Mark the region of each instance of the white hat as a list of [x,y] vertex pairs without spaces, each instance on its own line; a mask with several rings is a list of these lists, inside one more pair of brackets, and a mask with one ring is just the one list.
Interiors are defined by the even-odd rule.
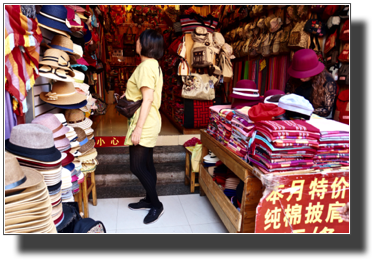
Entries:
[[303,114],[308,116],[312,116],[311,115],[314,110],[314,109],[311,103],[306,99],[302,96],[300,96],[296,94],[291,94],[281,97],[278,103],[278,107],[280,107],[286,110],[287,110]]

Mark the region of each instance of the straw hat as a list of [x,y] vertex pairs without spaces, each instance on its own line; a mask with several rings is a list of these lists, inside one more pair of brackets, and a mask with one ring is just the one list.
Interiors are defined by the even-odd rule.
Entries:
[[50,200],[46,200],[44,201],[39,203],[33,208],[29,208],[25,209],[23,205],[21,204],[14,207],[12,212],[5,213],[4,217],[6,219],[14,217],[28,215],[36,213],[41,213],[42,211],[46,211],[51,213],[52,209],[51,202]]
[[97,150],[94,148],[93,147],[90,151],[85,154],[82,154],[82,155],[78,157],[78,161],[79,160],[83,163],[88,161],[93,160],[97,157],[98,153],[97,155]]
[[84,129],[82,130],[90,128],[92,124],[92,120],[89,120],[91,119],[85,117],[84,112],[78,109],[68,109],[70,110],[66,110],[65,115],[68,125],[72,126],[73,127],[78,127]]
[[10,194],[27,188],[36,186],[44,180],[43,175],[37,171],[33,169],[20,166],[15,156],[5,151],[5,164],[4,162],[5,168],[5,194]]
[[72,77],[76,76],[75,75],[71,66],[70,65],[70,58],[66,52],[62,50],[50,48],[51,49],[47,49],[44,53],[43,59],[39,62],[39,65],[46,65],[55,68],[59,68],[69,72],[67,73]]
[[21,124],[12,128],[10,138],[5,141],[5,149],[13,154],[45,162],[54,162],[59,160],[62,156],[59,150],[55,149],[54,143],[53,134],[51,130],[45,126],[37,124]]
[[38,160],[30,158],[24,157],[25,156],[15,155],[15,156],[18,160],[18,161],[24,165],[25,163],[29,163],[34,165],[38,165],[41,167],[51,167],[51,169],[52,169],[58,165],[62,166],[61,165],[61,162],[66,158],[66,154],[65,153],[61,153],[60,158],[54,161],[50,162],[45,162]]
[[[81,23],[76,21],[75,19],[75,15],[78,16],[75,13],[74,9],[69,8],[71,7],[66,7],[67,11],[67,21],[68,21],[71,28],[82,28],[82,27]],[[80,22],[80,19],[79,20]]]
[[83,101],[86,100],[86,96],[78,93],[76,91],[73,83],[69,82],[56,82],[52,85],[52,89],[50,92],[46,93],[44,92],[40,93],[40,99],[47,103],[52,103],[56,105],[65,105],[78,104]]
[[59,81],[69,82],[73,82],[74,81],[72,77],[70,77],[69,73],[70,72],[60,68],[56,68],[44,65],[39,68],[39,75],[48,78],[53,79]]
[[77,53],[74,52],[73,48],[73,44],[72,40],[68,37],[60,35],[55,35],[51,41],[47,46],[48,48],[52,48],[61,50],[66,52],[67,54],[76,56],[76,58],[80,58],[81,56]]

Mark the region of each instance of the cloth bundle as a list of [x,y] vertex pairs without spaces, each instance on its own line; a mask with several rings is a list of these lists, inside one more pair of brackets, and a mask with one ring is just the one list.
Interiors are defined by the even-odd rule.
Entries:
[[314,119],[307,122],[320,130],[320,134],[319,147],[315,156],[314,157],[314,169],[323,169],[339,167],[344,166],[349,166],[349,135],[350,129],[349,125],[344,124],[333,120],[323,119]]
[[[234,114],[230,111],[231,105],[214,105],[209,108],[210,113],[208,126],[207,131],[213,137],[224,145],[225,145],[225,139],[226,135],[228,141],[231,134],[231,120],[230,116]],[[229,121],[226,117],[226,114],[230,119]]]
[[319,129],[304,121],[300,120],[286,120],[282,121],[260,121],[255,123],[255,130],[249,144],[249,159],[252,164],[257,167],[265,173],[311,169],[314,163],[313,160],[317,152],[319,145],[320,132]]
[[231,121],[231,130],[232,134],[229,142],[227,146],[232,151],[244,160],[246,160],[247,157],[249,141],[254,131],[254,122],[250,120],[248,115],[248,111],[251,107],[242,107],[244,108],[234,110],[234,114]]

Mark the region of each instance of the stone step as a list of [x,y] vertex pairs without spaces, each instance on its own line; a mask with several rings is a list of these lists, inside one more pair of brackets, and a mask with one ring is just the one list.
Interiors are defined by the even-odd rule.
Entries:
[[[109,148],[97,148],[98,154],[97,160],[99,161],[99,166],[108,165],[119,165],[121,164],[129,166],[130,165],[129,160],[130,160],[129,151],[129,147],[111,147]],[[153,154],[154,164],[163,163],[174,163],[185,162],[185,150],[183,146],[155,146]]]
[[[130,159],[128,147],[111,147],[109,148],[97,148],[98,152],[98,158],[99,164],[95,173],[95,178],[98,198],[140,197],[145,195],[145,191],[139,180],[130,170]],[[154,147],[154,163],[157,174],[157,192],[159,196],[187,194],[191,194],[189,185],[185,185],[185,148],[181,146],[158,146]],[[200,192],[197,187],[195,193]]]

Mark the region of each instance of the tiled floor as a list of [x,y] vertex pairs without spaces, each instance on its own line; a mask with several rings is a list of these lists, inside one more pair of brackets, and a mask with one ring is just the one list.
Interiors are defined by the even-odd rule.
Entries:
[[89,205],[89,216],[94,219],[102,221],[105,226],[108,233],[228,233],[228,232],[208,200],[207,197],[196,194],[190,194],[186,195],[160,196],[160,201],[163,203],[165,212],[155,223],[147,225],[143,224],[143,220],[149,211],[143,210],[130,210],[127,205],[132,202],[136,202],[141,198],[130,198],[98,199],[98,206]]

